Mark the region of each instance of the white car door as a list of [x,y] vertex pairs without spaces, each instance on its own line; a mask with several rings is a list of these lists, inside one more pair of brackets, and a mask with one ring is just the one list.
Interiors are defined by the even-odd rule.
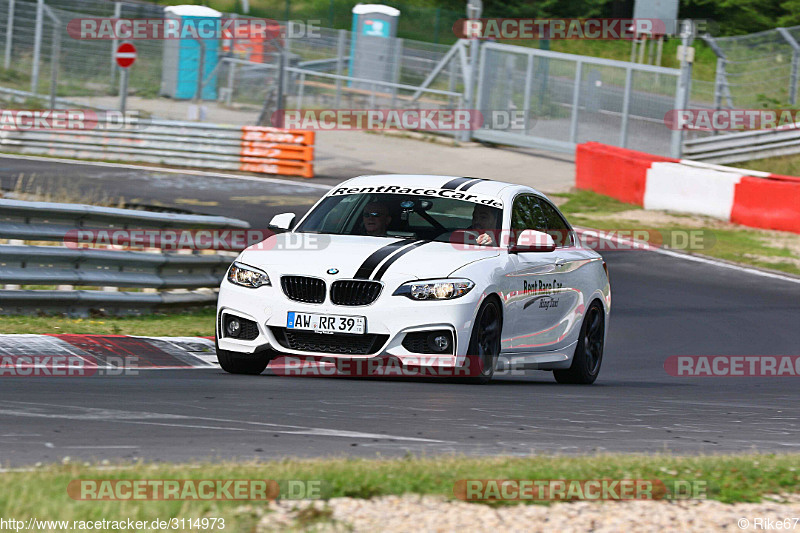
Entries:
[[577,285],[579,277],[575,272],[583,262],[583,258],[575,252],[571,233],[567,224],[547,201],[532,194],[523,194],[516,197],[512,208],[511,225],[512,232],[528,229],[548,232],[554,237],[557,247],[553,252],[528,252],[512,254],[511,261],[513,273],[507,278],[509,295],[505,320],[509,320],[504,348],[513,353],[522,353],[554,350],[564,345],[575,321],[576,312],[581,313],[582,295]]

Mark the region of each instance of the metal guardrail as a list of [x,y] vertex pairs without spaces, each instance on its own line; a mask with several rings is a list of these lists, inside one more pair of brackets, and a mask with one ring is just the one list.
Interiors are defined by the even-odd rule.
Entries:
[[788,155],[800,153],[800,122],[780,129],[758,130],[712,136],[683,141],[683,158],[718,164],[725,164],[778,156]]
[[[42,99],[44,96],[32,92],[4,87],[0,87],[0,95],[3,95],[3,99],[18,102],[24,102],[29,99],[34,98]],[[61,97],[56,97],[54,106],[51,102],[51,108],[56,109],[90,109],[106,111],[110,109],[85,103],[80,103]]]
[[[313,177],[313,154],[314,132],[252,126],[230,126],[179,121],[143,120],[141,124],[121,127],[117,129],[0,130],[0,148],[26,154],[59,156],[72,158],[146,162],[168,165],[243,171],[261,173]],[[109,127],[100,120],[97,125],[103,129]]]
[[[0,290],[0,314],[61,313],[85,316],[95,311],[117,314],[140,313],[170,307],[209,304],[216,302],[216,290],[232,259],[231,255],[170,252],[124,251],[78,247],[12,244],[0,244],[0,277],[6,288]],[[218,216],[190,215],[148,212],[96,206],[0,199],[0,238],[27,241],[67,241],[68,234],[77,230],[164,229],[246,229],[250,227],[245,221]],[[18,285],[58,285],[63,290],[41,289],[20,289]],[[119,292],[117,288],[145,289],[150,292]],[[75,290],[74,286],[100,287],[104,290]]]

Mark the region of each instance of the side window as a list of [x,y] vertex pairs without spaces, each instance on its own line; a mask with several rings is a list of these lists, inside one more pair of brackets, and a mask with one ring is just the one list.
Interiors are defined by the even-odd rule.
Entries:
[[511,229],[520,231],[526,229],[530,229],[544,232],[547,228],[547,223],[545,214],[535,197],[528,195],[523,195],[516,198],[513,205],[511,219]]
[[542,214],[546,224],[545,229],[540,230],[550,234],[558,247],[567,247],[572,245],[572,235],[566,222],[556,209],[546,200],[537,198],[536,201]]

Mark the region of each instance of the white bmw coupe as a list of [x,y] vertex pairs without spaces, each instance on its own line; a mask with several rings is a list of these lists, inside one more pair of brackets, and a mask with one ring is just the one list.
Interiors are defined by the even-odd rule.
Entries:
[[611,301],[607,265],[596,251],[582,246],[566,219],[546,196],[529,187],[476,178],[423,175],[378,175],[353,178],[331,189],[296,225],[294,213],[276,214],[269,226],[278,233],[242,252],[230,268],[219,290],[216,331],[217,355],[222,369],[235,374],[259,374],[277,356],[354,359],[393,358],[407,365],[434,365],[466,370],[464,374],[472,382],[487,383],[499,370],[552,370],[558,383],[592,384],[597,378],[602,361]]

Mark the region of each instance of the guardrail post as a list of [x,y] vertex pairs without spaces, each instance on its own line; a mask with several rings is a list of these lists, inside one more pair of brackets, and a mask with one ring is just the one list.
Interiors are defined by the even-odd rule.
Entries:
[[[478,64],[473,63],[471,64],[467,62],[465,47],[462,40],[458,41],[459,51],[459,56],[462,62],[462,70],[464,71],[465,83],[465,89],[463,99],[463,106],[472,111],[480,110],[482,113],[485,109],[484,102],[486,95],[483,79],[485,75],[484,69],[486,64],[485,58],[487,47],[481,47],[480,52],[480,59]],[[461,140],[469,141],[472,137],[474,131],[471,124],[469,129]],[[470,88],[470,84],[475,82],[475,78],[477,78],[477,89],[475,94]],[[485,123],[480,125],[485,128]]]
[[296,106],[297,110],[302,110],[302,107],[304,95],[304,88],[306,75],[304,71],[300,76],[298,91],[298,98]]
[[625,86],[622,106],[621,127],[619,141],[619,145],[623,148],[627,147],[628,128],[629,116],[630,100],[632,89],[632,78],[633,70],[630,66],[626,68]]
[[[533,66],[533,55],[528,53],[525,80],[523,102],[523,111],[526,125],[527,127],[529,116],[531,115],[530,104],[530,95],[532,82]],[[520,130],[520,134],[527,135],[527,128]]]
[[[392,82],[395,84],[399,83],[403,53],[403,38],[394,38],[394,54],[393,69]],[[396,85],[392,85],[392,94],[391,107],[395,108],[396,103],[397,91]]]
[[792,106],[796,104],[798,83],[798,62],[800,58],[800,46],[786,28],[777,28],[777,30],[785,40],[789,43],[793,50],[791,67],[791,71],[789,93],[789,102]]
[[50,109],[56,109],[58,71],[60,66],[61,36],[61,31],[62,27],[60,22],[54,22],[53,38],[51,57]]
[[[113,89],[116,79],[116,75],[117,67],[115,55],[117,49],[119,44],[119,41],[116,36],[116,31],[115,36],[112,41],[112,44],[110,57],[111,77],[110,88]],[[114,16],[115,20],[119,20],[121,16],[121,10],[122,6],[121,2],[114,2]]]
[[231,107],[232,101],[232,96],[234,88],[235,82],[235,70],[238,63],[231,61],[229,62],[228,79],[228,88],[226,96],[226,105]]
[[60,64],[61,36],[62,25],[61,20],[57,17],[49,6],[45,5],[43,7],[53,24],[53,33],[51,47],[51,73],[49,97],[51,110],[56,108],[57,86],[57,81]]
[[[199,62],[198,67],[196,93],[195,91],[194,101],[199,104],[202,99],[203,82],[204,74],[204,67],[206,47],[204,42],[202,38],[197,38],[200,48]],[[198,108],[198,118],[200,113]]]
[[569,142],[573,143],[577,143],[578,119],[578,109],[580,101],[580,92],[582,81],[582,74],[583,62],[579,59],[576,63],[576,71],[574,80],[574,84],[572,102],[572,111],[569,134]]
[[39,67],[41,52],[42,30],[44,10],[44,0],[38,0],[37,5],[35,25],[34,44],[33,59],[31,81],[31,91],[34,95],[38,94]]
[[[685,109],[688,105],[689,97],[691,86],[692,64],[687,59],[689,46],[693,43],[694,30],[693,23],[690,19],[683,20],[683,28],[681,34],[684,54],[681,60],[681,66],[676,93],[675,102],[675,109]],[[682,153],[682,144],[684,133],[679,123],[677,128],[672,130],[671,138],[670,155],[674,158],[680,158]]]
[[728,106],[732,108],[733,104],[727,80],[726,66],[727,64],[727,57],[719,46],[714,38],[707,34],[702,36],[702,38],[714,52],[718,59],[716,67],[714,94],[714,103],[716,111],[722,108],[722,99],[726,98],[728,102]]
[[[284,122],[284,82],[286,66],[286,50],[281,43],[277,43],[277,41],[273,40],[278,51],[278,68],[276,84],[275,109],[272,116],[276,119],[272,124],[273,127],[283,128]],[[268,103],[270,102],[269,91],[265,100],[265,106],[262,111],[262,115],[266,112]],[[272,118],[264,116],[263,119]],[[263,123],[260,119],[259,124]]]
[[[450,63],[449,72],[448,92],[455,92],[456,86],[456,75],[455,77],[456,69],[456,63],[454,58]],[[453,98],[451,95],[448,99],[448,105],[453,108]]]
[[8,23],[6,33],[6,43],[4,53],[4,69],[10,69],[11,54],[13,42],[15,0],[9,0],[8,13]]
[[715,110],[721,110],[722,94],[722,73],[725,68],[725,60],[719,56],[717,59],[715,76],[714,93],[714,106]]
[[[339,30],[338,36],[337,47],[336,75],[341,77],[343,68],[345,50],[346,30]],[[334,109],[339,109],[342,89],[342,79],[337,77],[336,82],[336,90],[334,104]]]

